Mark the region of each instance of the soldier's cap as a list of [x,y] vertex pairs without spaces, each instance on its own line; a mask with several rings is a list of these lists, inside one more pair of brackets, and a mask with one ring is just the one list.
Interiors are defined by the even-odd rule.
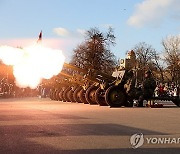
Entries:
[[152,71],[148,70],[144,73],[147,74],[151,74],[151,72]]

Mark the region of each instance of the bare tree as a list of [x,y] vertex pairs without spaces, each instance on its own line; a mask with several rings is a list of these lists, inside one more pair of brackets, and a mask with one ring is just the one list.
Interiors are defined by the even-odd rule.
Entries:
[[141,75],[141,80],[145,79],[144,78],[145,71],[148,69],[153,70],[154,68],[153,60],[155,52],[155,48],[154,50],[151,45],[145,43],[145,42],[141,42],[136,45],[135,46],[133,49],[134,53],[135,52],[137,60],[139,70],[140,70],[142,77]]
[[162,44],[164,49],[165,57],[165,62],[167,65],[167,70],[170,76],[171,80],[171,82],[177,82],[175,83],[180,84],[180,36],[171,36],[169,37],[165,37],[167,38],[163,39]]
[[[158,52],[155,50],[153,52],[152,60],[153,66],[151,67],[153,67],[157,70],[155,71],[156,73],[156,78],[158,78],[163,84],[164,82],[164,77],[165,73],[164,75],[164,69],[163,60],[160,56],[160,53],[156,53]],[[160,74],[160,77],[157,75]]]
[[92,28],[86,32],[85,42],[84,42],[75,49],[74,50],[74,54],[71,63],[74,64],[74,65],[84,69],[89,69],[89,68],[102,71],[106,73],[111,73],[112,69],[113,70],[117,63],[116,59],[114,55],[110,50],[110,46],[115,44],[115,37],[113,33],[113,29],[111,28],[110,27],[107,33],[104,33],[100,32],[98,28]]

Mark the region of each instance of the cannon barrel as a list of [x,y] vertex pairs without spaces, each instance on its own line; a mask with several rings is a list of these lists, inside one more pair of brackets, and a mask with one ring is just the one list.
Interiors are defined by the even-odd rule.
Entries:
[[88,71],[80,68],[76,66],[66,63],[65,62],[63,66],[67,68],[69,68],[73,70],[75,70],[79,72],[83,72],[85,74],[89,73],[88,72]]
[[[64,78],[65,81],[65,79],[69,81],[68,82],[74,85],[74,84],[83,85],[84,84],[83,79],[83,77],[79,75],[75,76],[72,75],[65,72],[61,71],[58,77],[59,78],[60,77]],[[63,81],[64,80],[60,81],[63,82]]]
[[115,80],[116,80],[116,78],[110,75],[104,73],[100,71],[94,70],[88,69],[90,70],[86,70],[70,64],[66,63],[64,63],[64,67],[69,69],[77,71],[84,74],[85,76],[86,74],[86,79],[87,79],[94,82],[100,83],[100,80],[105,80],[103,81],[111,82]]

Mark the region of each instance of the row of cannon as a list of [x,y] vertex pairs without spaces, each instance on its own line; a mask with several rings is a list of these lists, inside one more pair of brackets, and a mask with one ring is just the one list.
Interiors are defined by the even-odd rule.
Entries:
[[126,92],[124,88],[125,81],[127,81],[127,72],[124,70],[115,72],[113,76],[94,70],[87,70],[81,69],[72,65],[65,63],[64,68],[59,75],[54,78],[55,82],[55,86],[50,90],[50,98],[53,100],[67,102],[75,102],[93,105],[97,104],[101,106],[119,107],[122,106],[132,106],[133,104],[128,101],[128,98]]

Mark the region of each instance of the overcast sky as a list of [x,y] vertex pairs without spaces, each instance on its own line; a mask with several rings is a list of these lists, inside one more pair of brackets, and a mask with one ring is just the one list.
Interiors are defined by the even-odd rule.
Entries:
[[54,48],[61,49],[69,61],[73,49],[84,40],[84,31],[88,30],[93,27],[97,27],[102,31],[106,32],[109,25],[114,28],[116,39],[116,46],[112,48],[112,52],[119,58],[124,58],[126,51],[131,49],[138,43],[143,41],[151,45],[160,52],[162,49],[161,43],[162,39],[170,35],[180,35],[180,0],[0,0],[0,45],[20,46],[24,47],[36,41],[40,31],[43,30],[43,44],[49,47]]

